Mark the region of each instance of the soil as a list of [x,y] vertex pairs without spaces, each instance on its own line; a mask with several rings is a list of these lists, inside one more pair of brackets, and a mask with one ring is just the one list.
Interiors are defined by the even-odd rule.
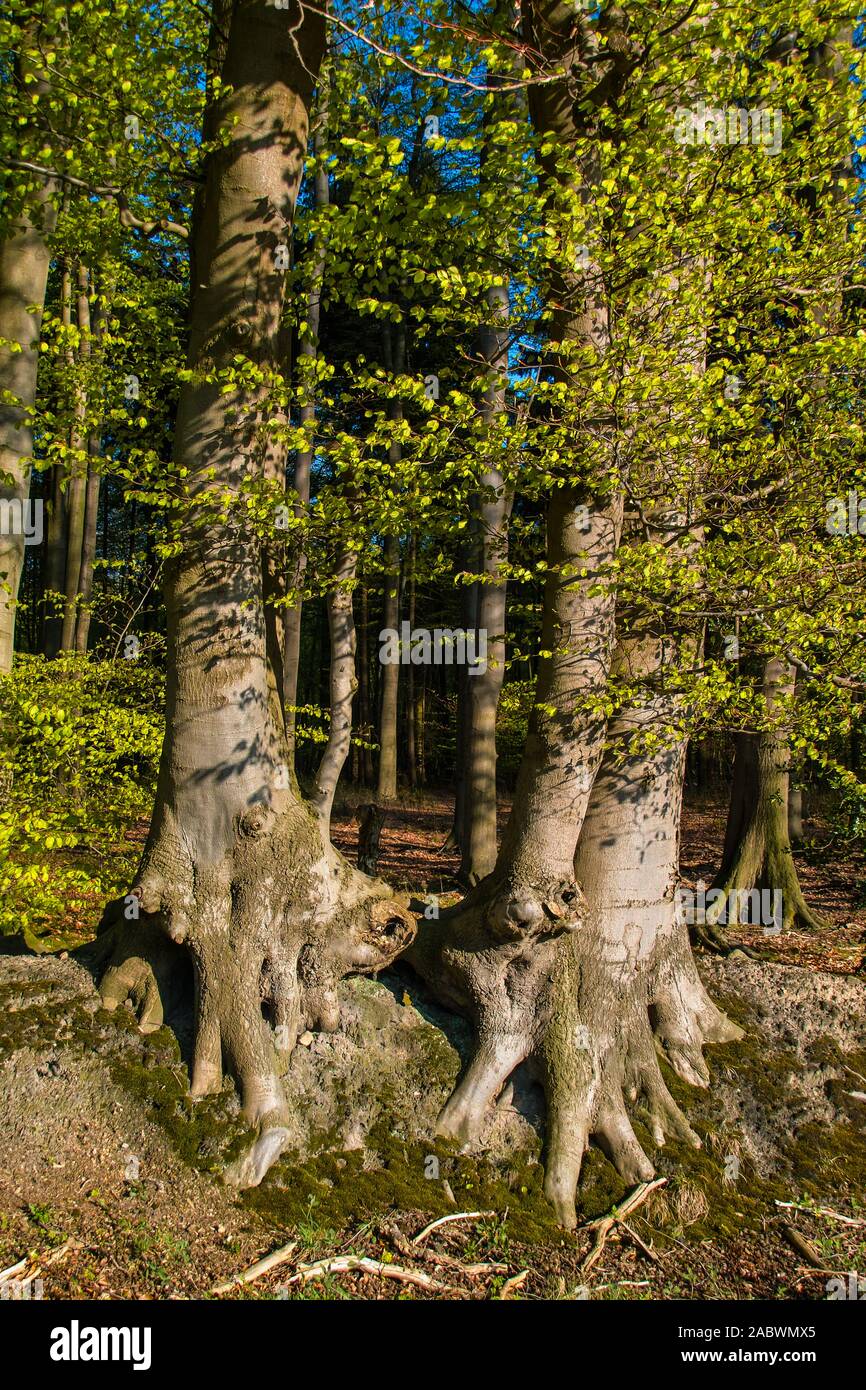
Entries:
[[[233,1090],[195,1105],[186,1096],[189,1017],[142,1038],[126,1009],[110,1016],[100,1008],[83,951],[31,951],[19,940],[0,944],[0,1215],[0,1271],[21,1264],[14,1278],[40,1279],[48,1298],[185,1298],[206,1296],[265,1254],[296,1241],[290,1257],[266,1276],[212,1296],[314,1298],[828,1298],[828,1278],[854,1270],[866,1278],[866,985],[862,863],[834,863],[816,823],[807,824],[811,845],[796,857],[807,896],[833,924],[827,933],[763,937],[759,927],[738,937],[772,959],[699,957],[709,989],[747,1030],[743,1042],[709,1050],[712,1088],[698,1093],[667,1077],[703,1142],[702,1151],[654,1150],[641,1129],[664,1182],[623,1226],[616,1225],[589,1271],[581,1267],[597,1236],[590,1222],[611,1210],[627,1191],[600,1152],[588,1154],[580,1190],[580,1230],[568,1236],[556,1227],[541,1194],[544,1106],[531,1079],[519,1074],[493,1114],[482,1143],[465,1152],[429,1139],[435,1115],[459,1070],[470,1039],[465,1024],[434,1006],[409,967],[343,982],[343,1028],[296,1049],[285,1082],[299,1122],[292,1146],[258,1189],[238,1194],[220,1181],[225,1164],[246,1138]],[[452,812],[445,796],[407,798],[387,813],[378,872],[402,888],[452,901],[457,857],[442,850]],[[725,823],[722,803],[692,800],[685,819],[682,865],[685,882],[711,881]],[[341,1271],[306,1280],[305,1265],[347,1254],[379,1261],[388,1272]],[[335,840],[354,856],[358,822],[348,802],[335,815]],[[809,1242],[810,1260],[792,1246],[789,1227]],[[85,940],[94,924],[83,923],[63,941]],[[429,1221],[451,1219],[414,1244]]]

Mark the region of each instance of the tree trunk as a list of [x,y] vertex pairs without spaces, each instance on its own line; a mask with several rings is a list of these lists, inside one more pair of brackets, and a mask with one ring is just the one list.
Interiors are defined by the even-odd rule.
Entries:
[[359,868],[366,873],[373,874],[377,872],[381,832],[384,825],[385,811],[374,803],[368,803],[357,807],[360,818],[357,860]]
[[371,713],[371,680],[369,650],[369,598],[366,580],[362,579],[360,586],[360,620],[358,638],[358,731],[354,746],[357,754],[357,761],[353,771],[356,781],[366,786],[372,783],[374,772],[371,746],[373,737]]
[[[418,783],[418,770],[416,724],[416,667],[411,663],[407,668],[405,708],[407,752],[407,770],[410,789],[416,790]],[[416,619],[417,567],[417,536],[414,531],[410,537],[407,562],[408,618],[410,633],[414,631]]]
[[[460,845],[462,855],[459,878],[468,885],[476,884],[494,869],[497,851],[496,717],[505,671],[506,581],[502,572],[507,559],[509,519],[514,496],[496,462],[497,444],[495,434],[491,457],[481,477],[481,491],[477,501],[478,551],[483,582],[478,585],[476,628],[486,646],[487,658],[482,670],[466,670],[466,726],[465,797]],[[487,299],[491,320],[481,334],[481,356],[489,364],[491,379],[486,392],[484,418],[491,432],[506,408],[509,298],[508,285],[499,284],[488,290]]]
[[[472,763],[471,734],[471,719],[468,668],[464,665],[456,668],[456,712],[455,753],[456,775],[454,816],[451,829],[442,849],[463,851],[466,838],[467,812],[469,793],[469,774]],[[463,584],[460,597],[461,626],[467,634],[476,634],[478,625],[478,594],[479,584]],[[473,570],[476,547],[468,542],[461,550],[461,569]],[[442,667],[443,694],[447,693],[446,674]]]
[[[380,665],[379,754],[376,800],[388,802],[396,799],[397,791],[398,704],[400,664],[392,662]],[[398,631],[400,610],[400,543],[396,536],[386,536],[384,549],[383,602],[383,628]],[[404,371],[406,363],[405,327],[400,323],[393,334],[389,326],[384,332],[384,352],[386,369],[396,376]],[[402,457],[402,446],[395,439],[389,447],[388,456],[396,476]],[[393,400],[389,408],[390,419],[398,424],[403,418],[400,400]]]
[[[699,1142],[669,1092],[658,1067],[657,1044],[679,1076],[693,1085],[706,1086],[709,1080],[702,1045],[733,1040],[742,1034],[711,1002],[696,971],[678,893],[680,826],[687,738],[672,732],[680,722],[678,700],[663,689],[659,638],[645,636],[621,641],[614,665],[638,687],[638,699],[609,724],[606,755],[594,784],[575,859],[575,870],[589,906],[584,927],[568,944],[557,964],[551,1024],[544,1041],[543,1063],[548,1104],[546,1190],[566,1226],[574,1221],[574,1194],[584,1152],[592,1136],[628,1182],[650,1179],[654,1168],[634,1134],[626,1105],[636,1107],[658,1146],[670,1135],[699,1147]],[[660,747],[647,754],[646,734],[665,731]]]
[[352,728],[352,704],[357,685],[355,669],[356,637],[353,609],[353,589],[357,566],[357,555],[349,550],[340,554],[335,567],[334,584],[329,590],[326,601],[330,641],[330,720],[329,735],[310,798],[320,818],[323,833],[328,832],[336,788],[350,749]]
[[[380,677],[379,763],[376,795],[379,801],[392,802],[397,796],[397,768],[399,663],[392,662],[381,665]],[[400,561],[399,543],[396,537],[390,536],[385,540],[383,582],[384,590],[383,613],[383,629],[399,630]]]
[[[315,380],[312,371],[318,352],[326,246],[323,231],[318,231],[312,249],[313,262],[306,311],[307,328],[300,341],[300,359],[306,369],[302,377],[304,397],[299,413],[299,423],[309,433],[309,448],[297,452],[293,482],[296,497],[296,514],[303,519],[310,501],[311,475],[315,451],[313,440],[316,419]],[[290,587],[297,592],[297,599],[286,611],[284,622],[283,696],[290,765],[294,771],[296,713],[303,605],[302,591],[307,560],[302,542],[297,550],[293,572],[289,578]],[[315,207],[320,214],[330,203],[329,175],[323,159],[327,148],[328,104],[326,80],[323,76],[313,145],[316,167],[314,185]]]
[[[97,543],[101,481],[99,462],[101,446],[101,434],[97,427],[90,432],[88,443],[89,460],[84,503],[84,522],[78,585],[78,610],[76,622],[74,645],[79,654],[87,654],[91,619],[91,604]],[[106,289],[104,285],[101,289],[101,301],[96,304],[93,311],[96,351],[103,356],[107,316]]]
[[713,887],[713,901],[706,908],[707,933],[698,932],[710,945],[722,946],[714,930],[721,922],[729,926],[761,923],[769,936],[781,930],[822,929],[827,925],[805,903],[792,853],[789,829],[790,758],[789,739],[779,702],[795,692],[795,667],[781,658],[770,658],[764,670],[764,699],[768,727],[757,733],[742,733],[737,739],[732,786],[721,868]]
[[86,521],[88,469],[85,423],[88,406],[87,381],[84,371],[91,355],[91,327],[88,270],[81,265],[78,270],[77,323],[79,334],[79,347],[77,365],[82,374],[75,384],[75,418],[70,437],[71,468],[67,504],[67,533],[65,593],[61,646],[62,651],[73,651],[80,604],[80,580]]
[[[538,1068],[549,1105],[545,1189],[564,1226],[575,1225],[574,1193],[586,1144],[595,1136],[628,1181],[648,1177],[653,1169],[632,1132],[624,1101],[643,1099],[657,1140],[672,1132],[695,1139],[664,1087],[655,1058],[651,1021],[671,1060],[689,1080],[705,1079],[701,1043],[736,1036],[701,987],[675,905],[677,843],[685,748],[682,739],[648,757],[638,738],[648,719],[654,730],[668,698],[654,673],[661,656],[634,637],[624,647],[624,659],[636,660],[650,695],[641,690],[608,732],[612,752],[598,775],[608,731],[604,709],[614,631],[614,570],[622,523],[622,496],[600,483],[597,496],[566,483],[549,501],[545,594],[537,692],[511,814],[494,871],[456,908],[427,925],[408,955],[444,1002],[468,1015],[476,1027],[476,1051],[439,1119],[440,1131],[465,1143],[480,1132],[492,1102],[514,1068],[527,1058]],[[556,342],[569,338],[603,356],[608,348],[609,317],[602,276],[592,267],[583,278],[563,266],[552,288]],[[569,72],[580,60],[581,19],[557,0],[526,0],[529,49],[551,68]],[[530,104],[537,135],[558,140],[557,157],[593,114],[554,81],[531,87]],[[603,106],[635,54],[616,10],[605,34],[611,65],[595,91]],[[601,480],[617,437],[603,418],[593,429]],[[590,200],[595,170],[574,168],[574,178]],[[558,372],[570,391],[581,390],[564,361]],[[588,879],[588,911],[578,884],[578,873]],[[555,164],[544,168],[548,181],[563,177]]]
[[425,714],[425,692],[426,670],[422,667],[415,688],[415,706],[413,719],[416,759],[416,776],[417,784],[423,788],[426,784]]
[[[379,755],[376,800],[388,802],[397,798],[398,703],[400,663],[382,663],[380,670]],[[386,536],[384,548],[383,599],[383,628],[397,631],[399,627],[400,603],[400,548],[397,536]],[[396,376],[404,371],[406,360],[405,328],[399,324],[394,334],[389,327],[384,330],[384,352],[386,369]],[[389,445],[388,456],[396,476],[402,457],[401,444],[395,440]],[[390,419],[395,423],[402,421],[402,407],[399,400],[393,400],[389,408]]]
[[85,491],[83,533],[78,585],[78,606],[74,642],[74,650],[81,655],[87,654],[91,619],[90,601],[92,597],[101,478],[97,462],[99,455],[99,437],[92,434],[89,443],[90,460]]
[[[181,553],[166,566],[168,633],[167,725],[153,819],[133,892],[142,920],[113,923],[124,904],[107,913],[100,944],[109,965],[100,985],[107,1008],[132,995],[143,1027],[159,1026],[176,969],[191,957],[196,983],[196,1028],[191,1091],[197,1097],[221,1088],[224,1065],[239,1082],[244,1114],[259,1136],[228,1176],[242,1186],[258,1182],[288,1140],[286,1101],[279,1078],[280,1062],[304,1027],[338,1025],[337,980],[348,971],[380,969],[411,939],[415,921],[386,885],[364,878],[334,851],[315,811],[300,801],[288,776],[286,734],[267,630],[277,624],[264,606],[263,551],[242,500],[245,481],[264,470],[269,378],[278,372],[285,272],[277,268],[276,247],[288,238],[306,150],[309,110],[324,45],[323,16],[309,6],[284,12],[261,0],[237,0],[232,12],[222,76],[224,91],[210,121],[227,136],[208,157],[204,194],[194,215],[194,262],[189,361],[195,377],[182,387],[174,455],[189,471],[194,506],[183,527]],[[262,383],[221,394],[220,375],[240,351],[260,370]],[[219,488],[219,507],[208,506],[212,487]]]
[[[16,603],[24,562],[26,539],[21,519],[29,496],[33,441],[31,415],[35,402],[42,316],[50,261],[49,241],[57,221],[51,182],[40,180],[11,220],[10,234],[0,245],[0,675],[11,670],[14,644]],[[23,83],[25,75],[36,77],[26,91],[40,99],[48,97],[51,89],[43,71],[35,71],[28,60],[18,60],[16,79]]]
[[469,1066],[439,1118],[439,1131],[466,1143],[482,1128],[488,1107],[516,1066],[530,1056],[542,1057],[553,1001],[550,989],[565,936],[577,931],[583,921],[583,899],[574,875],[574,855],[592,784],[602,756],[606,724],[592,699],[606,684],[613,638],[615,600],[612,581],[603,582],[617,551],[622,513],[618,497],[592,510],[587,526],[575,489],[563,486],[549,504],[546,580],[537,697],[518,778],[513,807],[494,871],[455,908],[429,923],[407,956],[445,1004],[467,1014],[476,1025],[476,1048]]

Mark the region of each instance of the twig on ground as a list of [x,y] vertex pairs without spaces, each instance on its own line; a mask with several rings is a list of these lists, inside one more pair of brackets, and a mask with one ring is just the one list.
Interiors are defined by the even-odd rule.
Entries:
[[609,1214],[586,1223],[582,1230],[596,1230],[596,1241],[583,1262],[581,1269],[582,1274],[586,1274],[598,1260],[602,1253],[608,1236],[617,1223],[625,1224],[623,1219],[637,1209],[648,1197],[652,1192],[667,1183],[667,1178],[662,1177],[638,1185],[619,1205],[614,1207]]
[[646,1280],[638,1281],[625,1280],[627,1281],[619,1281],[595,1286],[594,1292],[596,1292],[611,1288],[630,1287],[649,1287],[650,1281]]
[[210,1291],[212,1295],[218,1295],[226,1293],[237,1287],[252,1282],[284,1262],[291,1257],[299,1243],[295,1240],[279,1248],[222,1284],[215,1287]]
[[504,1300],[509,1298],[511,1294],[523,1286],[530,1272],[529,1269],[525,1269],[508,1279],[503,1285],[499,1295],[499,1300]]
[[461,1220],[472,1220],[495,1217],[496,1213],[492,1211],[475,1211],[473,1212],[462,1212],[450,1214],[438,1218],[424,1227],[420,1233],[413,1238],[412,1245],[417,1246],[421,1244],[432,1231],[446,1224]]
[[820,1215],[837,1220],[847,1225],[858,1226],[866,1226],[866,1219],[847,1216],[823,1207],[804,1207],[792,1202],[786,1202],[776,1199],[775,1206],[797,1210],[816,1215]]
[[642,1239],[625,1221],[621,1220],[620,1224],[630,1237],[650,1260],[656,1264],[660,1263],[659,1257],[651,1247],[645,1243]]
[[814,1268],[823,1270],[824,1261],[811,1243],[807,1240],[793,1227],[787,1224],[782,1224],[782,1234],[788,1243],[806,1262]]
[[288,1284],[303,1283],[332,1274],[340,1274],[357,1271],[393,1279],[423,1288],[440,1292],[459,1292],[452,1286],[444,1283],[422,1272],[364,1257],[352,1256],[338,1256],[317,1261],[311,1264],[301,1265],[289,1279]]

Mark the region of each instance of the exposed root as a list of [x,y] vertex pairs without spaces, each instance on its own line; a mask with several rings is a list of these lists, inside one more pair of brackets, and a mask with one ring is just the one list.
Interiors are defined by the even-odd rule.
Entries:
[[158,1030],[188,995],[192,981],[190,962],[186,952],[171,941],[153,917],[127,921],[123,916],[125,899],[121,899],[107,905],[96,941],[81,949],[81,957],[101,974],[99,990],[104,1007],[111,1012],[127,1000],[131,1002],[142,1034]]
[[[132,895],[107,910],[95,953],[103,1002],[110,1009],[129,1000],[144,1032],[160,1027],[180,999],[184,986],[194,979],[195,1034],[190,1094],[197,1099],[222,1090],[226,1071],[238,1084],[244,1118],[257,1132],[255,1140],[224,1176],[240,1188],[259,1184],[288,1141],[289,1119],[281,1078],[299,1035],[305,1028],[335,1029],[339,1026],[338,982],[346,974],[384,969],[415,936],[415,918],[386,884],[364,877],[340,858],[320,835],[313,819],[296,803],[280,818],[268,807],[254,807],[241,821],[233,851],[216,865],[199,864],[186,883],[164,888],[165,874],[146,867],[135,893],[140,912],[138,920],[123,919]],[[162,847],[158,860],[182,864],[185,856]]]
[[728,942],[723,929],[718,925],[705,922],[690,924],[689,935],[693,945],[706,951],[726,958],[736,951],[740,951],[750,959],[765,959],[766,955],[757,951],[741,942]]
[[[433,984],[438,996],[473,1019],[477,1044],[471,1061],[439,1117],[438,1131],[466,1144],[478,1138],[494,1113],[494,1102],[516,1066],[528,1059],[540,1076],[547,1100],[545,1193],[566,1229],[575,1225],[575,1191],[588,1144],[598,1144],[627,1183],[651,1182],[655,1169],[633,1130],[631,1113],[641,1116],[658,1147],[669,1138],[700,1148],[700,1141],[668,1090],[659,1065],[660,1054],[692,1085],[707,1086],[709,1078],[702,1051],[704,1044],[731,1041],[742,1034],[709,999],[694,966],[683,924],[675,923],[658,936],[656,951],[641,969],[621,951],[622,942],[606,941],[597,923],[589,922],[579,930],[571,912],[559,933],[550,932],[543,906],[550,887],[544,884],[538,913],[532,910],[530,894],[523,894],[522,919],[543,928],[534,938],[502,940],[502,923],[512,919],[498,907],[500,893],[476,895],[460,908],[425,926],[407,958]],[[499,932],[490,930],[493,916]]]
[[250,1147],[233,1163],[228,1166],[223,1175],[226,1184],[242,1190],[258,1186],[289,1141],[290,1135],[287,1129],[280,1127],[264,1128]]
[[712,932],[722,921],[728,926],[761,924],[768,937],[792,930],[827,930],[831,925],[811,909],[805,899],[785,829],[780,831],[774,819],[768,826],[763,819],[756,817],[726,872],[719,875],[708,898],[705,924]]

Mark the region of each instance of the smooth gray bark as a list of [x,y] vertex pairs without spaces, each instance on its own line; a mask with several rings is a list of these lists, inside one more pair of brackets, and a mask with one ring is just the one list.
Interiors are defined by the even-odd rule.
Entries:
[[[9,504],[13,516],[24,507],[29,496],[33,442],[31,416],[35,404],[42,316],[50,261],[50,240],[56,224],[55,190],[49,181],[38,180],[13,213],[8,234],[0,244],[0,504]],[[15,521],[0,528],[0,674],[11,671],[14,643],[16,607],[25,554],[25,535]],[[39,71],[29,91],[46,98],[51,90],[45,74]],[[24,81],[20,61],[15,80]],[[29,60],[23,66],[32,70]],[[11,482],[1,481],[9,474]]]
[[176,430],[176,459],[190,469],[194,506],[184,523],[182,552],[167,569],[168,658],[167,723],[154,816],[133,892],[140,905],[140,922],[117,922],[118,909],[106,916],[102,994],[109,1008],[132,994],[144,1027],[158,1026],[163,1016],[163,990],[173,965],[191,957],[196,983],[196,1030],[191,1091],[200,1096],[221,1088],[224,1065],[239,1082],[244,1114],[260,1135],[229,1176],[240,1185],[258,1183],[288,1138],[286,1101],[279,1078],[281,1062],[305,1026],[334,1029],[340,1020],[335,984],[350,969],[379,969],[413,936],[414,919],[385,885],[365,878],[335,853],[313,809],[300,803],[288,774],[288,753],[278,683],[268,646],[262,546],[243,506],[231,507],[227,522],[208,502],[211,491],[240,500],[245,480],[266,468],[267,387],[222,395],[219,381],[208,380],[241,351],[268,375],[278,373],[285,273],[277,268],[276,247],[287,242],[307,145],[309,110],[325,40],[323,18],[312,7],[280,11],[261,0],[239,0],[233,10],[222,76],[227,91],[209,121],[229,137],[209,158],[194,230],[195,273],[189,351],[194,377],[182,390]]

